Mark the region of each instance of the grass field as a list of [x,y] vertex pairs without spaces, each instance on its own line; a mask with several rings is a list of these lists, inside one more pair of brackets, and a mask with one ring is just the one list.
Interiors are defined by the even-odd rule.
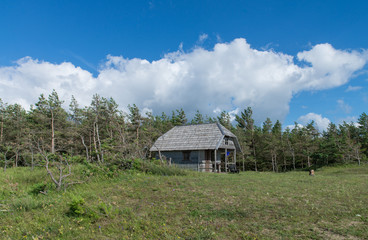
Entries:
[[246,172],[237,174],[190,173],[185,176],[162,176],[146,174],[138,172],[118,172],[111,174],[95,171],[83,165],[74,166],[74,180],[84,181],[89,177],[85,183],[71,186],[66,192],[48,191],[47,195],[31,193],[39,183],[45,183],[49,181],[44,169],[14,168],[0,173],[0,239],[7,239],[368,239],[368,166],[352,166],[325,168],[316,171],[316,176],[310,177],[307,172],[269,173]]

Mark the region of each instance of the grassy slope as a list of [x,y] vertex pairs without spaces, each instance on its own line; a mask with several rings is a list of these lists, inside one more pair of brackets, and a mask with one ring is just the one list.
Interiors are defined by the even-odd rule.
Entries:
[[[50,191],[47,195],[32,196],[29,192],[33,184],[48,180],[42,168],[32,172],[26,168],[9,169],[6,173],[0,172],[0,239],[155,239],[347,239],[368,239],[368,166],[343,167],[326,168],[316,172],[316,177],[311,177],[305,172],[294,172],[277,174],[246,172],[238,175],[222,174],[193,173],[187,176],[157,176],[131,172],[122,173],[112,178],[105,177],[101,174],[93,175],[87,183],[73,186],[65,192]],[[85,201],[86,214],[80,218],[67,215],[72,196],[81,196]],[[78,172],[86,172],[83,165],[73,169]]]

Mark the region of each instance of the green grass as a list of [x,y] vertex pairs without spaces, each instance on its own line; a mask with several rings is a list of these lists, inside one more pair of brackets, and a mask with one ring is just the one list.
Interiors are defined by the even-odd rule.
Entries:
[[0,239],[350,239],[368,239],[368,166],[346,166],[320,169],[313,178],[308,176],[308,172],[270,173],[247,172],[239,174],[192,173],[182,176],[162,176],[131,171],[108,174],[81,165],[72,168],[75,173],[69,181],[85,181],[85,183],[71,186],[67,191],[57,192],[48,184],[48,195],[31,193],[42,183],[49,183],[49,178],[41,168],[32,171],[28,168],[8,169],[6,173],[0,172],[0,223]]

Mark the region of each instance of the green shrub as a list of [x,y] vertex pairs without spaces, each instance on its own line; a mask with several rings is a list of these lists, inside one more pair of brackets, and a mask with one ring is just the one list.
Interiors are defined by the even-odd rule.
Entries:
[[30,192],[32,195],[36,195],[40,194],[41,190],[43,192],[45,192],[46,188],[48,185],[45,183],[38,183],[34,184],[31,188]]
[[144,171],[145,167],[144,168],[144,163],[142,159],[133,159],[135,160],[131,160],[132,169],[140,171]]
[[87,206],[85,200],[80,196],[74,196],[69,204],[69,210],[67,213],[68,216],[79,217],[84,217],[88,218],[93,221],[95,221],[99,219],[99,217],[97,213]]
[[119,164],[119,169],[124,170],[129,170],[134,168],[133,165],[133,161],[130,159],[126,159],[122,160]]
[[112,215],[113,211],[113,209],[112,205],[108,203],[107,205],[106,203],[101,201],[98,205],[98,208],[101,213],[102,214],[106,216],[108,216]]
[[73,197],[71,203],[69,203],[69,214],[73,216],[81,216],[85,214],[86,212],[85,205],[85,201],[82,197],[78,196],[74,196],[76,197]]
[[93,175],[105,175],[105,172],[104,167],[99,166],[99,165],[86,162],[78,168],[75,168],[73,169],[74,171],[77,175],[79,174],[85,177],[89,177]]
[[75,155],[74,157],[73,155],[70,159],[70,163],[80,163],[85,164],[87,162],[85,157],[84,157],[80,155]]

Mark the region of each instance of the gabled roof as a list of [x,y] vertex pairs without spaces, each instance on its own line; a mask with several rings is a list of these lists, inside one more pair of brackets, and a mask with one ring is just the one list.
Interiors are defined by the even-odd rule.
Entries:
[[[236,136],[227,129],[218,123],[210,123],[208,124],[186,125],[181,126],[177,126],[173,128],[157,139],[153,146],[151,147],[150,151],[174,151],[197,150],[216,150],[220,148],[235,149],[240,152],[239,144]],[[228,145],[225,145],[225,138],[232,140],[228,141]]]

